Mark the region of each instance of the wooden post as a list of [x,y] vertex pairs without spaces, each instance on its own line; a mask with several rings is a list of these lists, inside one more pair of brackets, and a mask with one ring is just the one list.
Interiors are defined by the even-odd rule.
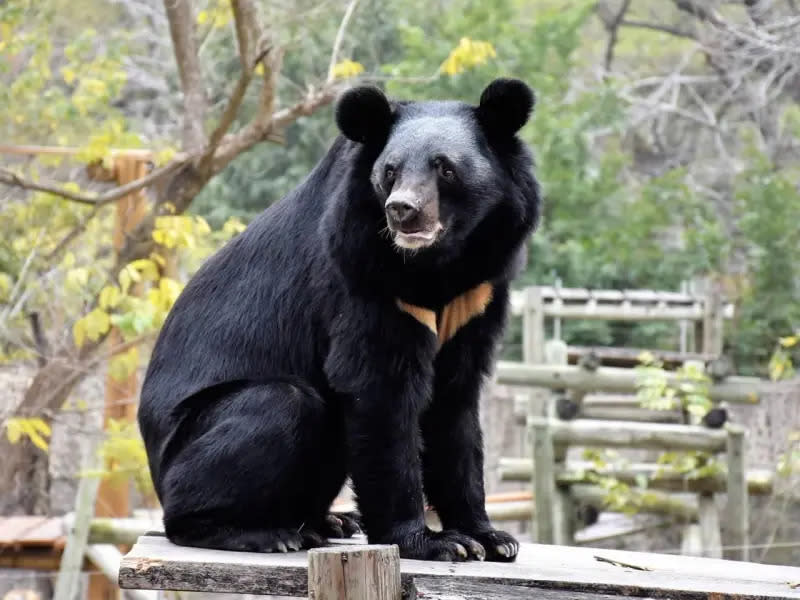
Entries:
[[311,549],[308,554],[308,597],[312,600],[401,600],[401,584],[399,551],[397,545],[369,545],[371,546],[333,547]]
[[749,561],[749,523],[748,496],[745,463],[745,432],[743,428],[733,425],[728,425],[727,454],[728,467],[726,525],[729,532],[730,545],[735,547],[728,552],[733,560]]
[[545,325],[544,314],[544,305],[541,290],[537,287],[530,287],[525,289],[525,303],[523,311],[523,361],[527,363],[538,364],[543,362],[544,356]]
[[719,516],[714,496],[712,493],[702,493],[698,495],[698,517],[700,532],[700,536],[702,551],[702,556],[713,558],[722,558],[722,549],[721,534]]
[[[135,417],[136,409],[134,402],[138,389],[136,373],[122,381],[116,380],[107,373],[105,383],[105,395],[104,428],[111,419],[132,421]],[[144,217],[147,209],[145,191],[140,190],[117,200],[113,236],[114,252],[119,253],[124,246],[126,235],[133,231]],[[129,502],[129,486],[124,484],[115,485],[103,479],[98,490],[95,514],[102,517],[127,517],[130,511]],[[114,158],[114,174],[119,185],[124,185],[147,175],[147,160],[136,156],[119,155]],[[113,600],[119,597],[119,589],[113,585],[101,574],[90,575],[89,594],[90,600]],[[118,329],[112,328],[107,341],[113,357],[113,348],[121,344],[123,339]]]
[[[527,364],[541,364],[544,359],[545,322],[544,311],[544,303],[540,287],[527,287],[524,291],[524,302],[522,316],[523,362]],[[539,389],[528,391],[527,398],[526,414],[530,417],[543,415],[542,409],[546,407],[546,391]],[[527,431],[523,428],[523,436],[521,446],[524,453],[531,453],[530,438]],[[523,522],[520,526],[523,534],[527,526],[527,522]]]
[[[689,321],[685,320],[679,320],[679,351],[682,353],[688,353],[688,329]],[[682,281],[680,287],[680,291],[685,294],[688,293],[689,287],[687,281]]]
[[704,307],[702,349],[703,353],[718,357],[722,354],[724,334],[723,307],[721,287],[716,279],[709,279],[706,288]]
[[[77,492],[74,518],[65,520],[68,530],[66,534],[67,541],[63,551],[61,561],[53,595],[53,600],[73,600],[78,594],[80,590],[81,569],[84,562],[84,557],[88,543],[90,523],[92,519],[99,481],[96,477],[86,476],[80,479]],[[92,468],[97,468],[94,443],[88,451],[87,467]]]
[[548,420],[543,420],[532,423],[530,427],[533,437],[533,460],[534,464],[533,483],[533,493],[535,509],[534,522],[536,530],[536,539],[538,543],[552,544],[554,539],[554,507],[555,485],[555,465],[553,443]]
[[[553,543],[560,545],[573,545],[574,539],[574,521],[575,507],[569,488],[565,486],[559,486],[554,483],[553,490]],[[544,346],[545,363],[550,364],[559,364],[564,365],[568,364],[567,345],[563,340],[548,340]],[[566,460],[568,444],[562,442],[558,443],[552,442],[553,454],[553,469],[552,476],[555,477],[555,473],[563,470]],[[554,394],[552,396],[548,405],[548,418],[553,419],[557,418],[556,411],[556,399]]]

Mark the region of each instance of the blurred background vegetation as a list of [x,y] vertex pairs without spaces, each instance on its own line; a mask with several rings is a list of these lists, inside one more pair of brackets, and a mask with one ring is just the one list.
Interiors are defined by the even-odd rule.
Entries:
[[[792,335],[800,323],[800,65],[797,54],[800,13],[793,1],[587,0],[423,0],[339,2],[328,0],[249,2],[202,0],[161,4],[159,0],[8,0],[0,3],[0,139],[3,148],[36,145],[75,149],[68,154],[0,154],[0,319],[0,358],[6,365],[37,364],[39,368],[4,413],[21,416],[7,430],[41,447],[46,429],[33,419],[75,403],[74,384],[103,365],[108,354],[98,348],[114,328],[119,334],[110,374],[121,381],[146,364],[148,347],[185,280],[203,259],[304,178],[336,136],[331,102],[343,85],[374,82],[399,99],[454,98],[475,103],[485,85],[498,75],[524,78],[537,92],[537,111],[521,135],[533,147],[544,192],[544,219],[530,243],[529,261],[517,285],[562,283],[566,287],[678,289],[683,281],[713,277],[737,307],[736,318],[726,324],[726,350],[739,373],[765,375],[781,335],[786,359],[798,348]],[[148,190],[148,217],[118,245],[113,241],[115,210],[96,174],[114,173],[114,148],[149,150],[148,169],[173,169]],[[672,325],[569,322],[561,333],[570,344],[676,348],[677,332]],[[511,330],[503,352],[519,357],[519,333]]]

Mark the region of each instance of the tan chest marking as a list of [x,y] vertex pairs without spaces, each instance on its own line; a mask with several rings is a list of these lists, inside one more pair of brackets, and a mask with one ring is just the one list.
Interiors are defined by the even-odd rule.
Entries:
[[435,311],[417,306],[398,299],[397,303],[399,308],[417,320],[437,336],[440,347],[457,333],[459,329],[465,325],[475,317],[484,313],[492,298],[493,292],[492,285],[485,282],[458,296],[444,307],[438,325]]

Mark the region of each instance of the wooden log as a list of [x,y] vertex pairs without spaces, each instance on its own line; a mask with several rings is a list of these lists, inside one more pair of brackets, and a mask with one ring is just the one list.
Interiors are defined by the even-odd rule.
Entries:
[[[640,512],[646,514],[664,515],[676,519],[687,521],[695,521],[698,517],[697,507],[670,494],[652,490],[647,490],[647,503],[641,507]],[[502,504],[487,505],[487,511],[491,520],[502,521],[519,520],[535,518],[537,527],[540,520],[537,515],[542,508],[542,503],[537,502],[535,511],[532,502],[519,501]],[[570,487],[574,505],[586,505],[595,507],[599,509],[608,510],[606,503],[606,490],[599,486],[587,484],[577,484]],[[550,535],[555,525],[547,524],[545,528],[545,535]]]
[[491,521],[527,521],[534,518],[534,507],[531,500],[515,501],[491,504],[487,504],[486,508],[488,516]]
[[[636,598],[670,598],[676,600],[696,600],[702,598],[735,598],[741,600],[772,598],[800,599],[800,591],[789,584],[800,581],[800,567],[739,563],[723,560],[589,548],[522,544],[516,563],[511,564],[483,562],[449,563],[433,561],[399,560],[403,579],[422,588],[431,579],[453,586],[465,585],[472,595],[465,598],[497,598],[497,586],[509,589],[509,598],[529,597],[584,600],[579,594],[587,594],[586,600],[607,595]],[[119,584],[126,589],[156,589],[198,591],[208,593],[236,593],[304,597],[308,594],[306,553],[268,554],[229,552],[174,546],[162,537],[143,537],[121,562]],[[538,595],[545,590],[562,594],[548,597]],[[523,590],[529,591],[527,596],[518,595]],[[456,593],[449,600],[460,598]]]
[[728,464],[726,526],[730,533],[731,547],[729,551],[732,558],[745,561],[749,560],[749,501],[747,493],[747,488],[745,462],[745,430],[738,426],[730,425],[727,428],[727,458]]
[[[588,483],[588,472],[595,472],[617,478],[624,483],[634,486],[642,476],[648,478],[648,488],[669,491],[701,493],[705,492],[722,493],[727,490],[727,476],[721,473],[713,476],[698,478],[688,478],[680,472],[654,464],[642,463],[629,464],[622,468],[609,467],[598,471],[592,463],[584,461],[569,462],[568,469],[555,473],[558,485],[569,485],[573,483]],[[530,481],[533,465],[530,459],[501,457],[499,461],[500,477],[502,481]],[[754,495],[767,495],[773,492],[774,473],[766,469],[748,470],[746,478],[748,493]]]
[[536,533],[536,539],[539,543],[552,544],[554,539],[554,505],[555,487],[554,483],[555,465],[553,442],[551,434],[551,420],[537,420],[530,425],[533,444],[533,464],[537,465],[533,478],[533,495],[536,500],[535,529]]
[[650,423],[672,423],[676,424],[682,422],[682,415],[679,411],[671,410],[654,410],[642,408],[637,406],[627,407],[601,406],[593,406],[589,404],[585,404],[579,411],[577,417],[587,419],[621,421],[628,421]]
[[[699,426],[639,423],[620,421],[607,421],[580,419],[571,421],[549,421],[553,442],[582,446],[617,447],[676,450],[698,450],[712,452],[725,450],[727,437],[724,431],[709,429]],[[534,425],[544,420],[531,417],[530,422]]]
[[312,549],[308,554],[308,596],[310,600],[401,600],[401,585],[399,551],[397,545],[371,545]]
[[698,522],[700,530],[700,537],[702,552],[702,556],[713,558],[722,558],[722,547],[720,523],[719,516],[715,500],[713,494],[705,493],[698,496]]
[[[527,364],[509,361],[498,361],[496,368],[497,383],[505,385],[561,389],[565,388],[587,392],[613,392],[634,394],[637,390],[637,384],[640,378],[636,370],[612,367],[601,367],[592,372],[573,365],[564,366],[537,364]],[[710,386],[710,395],[713,400],[737,403],[757,403],[759,391],[765,382],[757,378],[735,376]],[[668,385],[678,385],[682,380],[674,373],[666,371],[665,375]]]
[[525,363],[535,364],[542,363],[544,359],[545,332],[543,306],[540,290],[534,287],[526,289],[524,299],[523,326],[523,359]]
[[604,366],[632,367],[640,364],[639,356],[644,352],[648,352],[664,364],[665,368],[673,368],[681,365],[688,360],[698,360],[705,363],[714,360],[714,356],[701,353],[645,349],[625,347],[590,346],[575,346],[569,345],[568,350],[569,362],[574,364],[582,357],[591,354],[598,357]]
[[[695,521],[698,517],[697,507],[671,494],[652,490],[646,490],[646,501],[639,509],[640,513],[664,515],[683,521]],[[587,504],[609,510],[606,502],[607,490],[597,485],[581,484],[574,484],[570,489],[576,501],[582,504]]]

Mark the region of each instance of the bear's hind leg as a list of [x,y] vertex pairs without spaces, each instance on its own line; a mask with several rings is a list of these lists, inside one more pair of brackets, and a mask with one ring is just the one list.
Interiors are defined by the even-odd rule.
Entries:
[[281,380],[273,382],[243,385],[204,406],[179,440],[180,449],[169,464],[162,466],[162,500],[166,536],[176,544],[217,549],[266,552],[294,550],[323,545],[328,534],[326,528],[327,510],[345,480],[344,437],[340,427],[341,417],[335,407],[328,406],[311,386],[295,381]]

